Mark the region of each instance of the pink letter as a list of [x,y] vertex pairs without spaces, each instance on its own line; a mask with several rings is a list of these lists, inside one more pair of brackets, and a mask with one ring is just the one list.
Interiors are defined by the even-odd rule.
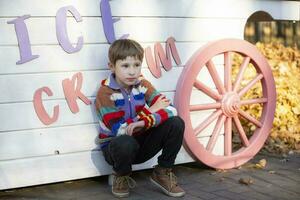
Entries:
[[20,55],[20,60],[16,62],[17,65],[22,64],[26,62],[28,62],[39,57],[39,55],[32,55],[31,47],[27,28],[25,22],[24,24],[24,20],[28,19],[31,16],[29,15],[25,15],[23,16],[18,18],[7,22],[9,24],[14,24],[18,42]]
[[68,79],[64,79],[62,83],[65,96],[69,107],[72,112],[75,113],[79,112],[79,109],[76,101],[78,97],[79,98],[87,105],[91,104],[91,101],[85,96],[83,94],[80,90],[82,86],[82,72],[81,74],[80,72],[74,75],[73,74],[72,80]]
[[53,123],[58,119],[59,111],[59,107],[57,104],[54,108],[54,112],[53,117],[50,117],[47,113],[42,103],[42,92],[45,92],[48,96],[52,96],[53,94],[51,90],[47,87],[43,87],[35,91],[33,102],[35,111],[38,117],[43,124],[48,125],[52,124]]
[[153,75],[154,77],[159,78],[161,77],[161,72],[160,63],[162,63],[162,65],[166,71],[170,70],[172,67],[171,59],[170,54],[170,49],[172,54],[172,55],[177,65],[181,64],[181,61],[178,54],[175,43],[175,38],[171,37],[167,39],[166,44],[166,55],[164,52],[162,47],[160,43],[156,43],[154,47],[155,63],[154,61],[150,47],[145,48],[145,53],[146,61],[150,71]]

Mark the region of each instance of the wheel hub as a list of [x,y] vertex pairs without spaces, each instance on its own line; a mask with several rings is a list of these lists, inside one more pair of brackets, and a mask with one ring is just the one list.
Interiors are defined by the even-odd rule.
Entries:
[[232,117],[237,114],[240,107],[240,99],[239,95],[235,92],[229,92],[225,94],[222,99],[222,105],[221,107],[224,114],[228,117]]

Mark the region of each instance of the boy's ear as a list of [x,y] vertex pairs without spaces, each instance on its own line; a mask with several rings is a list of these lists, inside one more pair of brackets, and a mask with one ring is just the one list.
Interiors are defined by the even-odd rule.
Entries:
[[113,64],[109,62],[108,65],[109,68],[113,73],[115,69],[114,70],[114,65]]

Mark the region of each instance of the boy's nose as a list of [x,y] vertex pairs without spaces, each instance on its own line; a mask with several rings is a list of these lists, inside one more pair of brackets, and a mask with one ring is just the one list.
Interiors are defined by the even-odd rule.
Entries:
[[135,69],[132,67],[130,67],[129,72],[130,75],[134,75],[135,73]]

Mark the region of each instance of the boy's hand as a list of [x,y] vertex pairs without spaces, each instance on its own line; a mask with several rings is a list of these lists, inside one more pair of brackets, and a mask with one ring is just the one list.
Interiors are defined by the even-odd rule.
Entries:
[[139,122],[134,122],[128,125],[126,129],[126,134],[131,136],[134,132],[138,131],[144,127],[145,126],[145,122],[143,121],[137,121]]
[[153,113],[159,111],[157,110],[163,109],[167,107],[171,104],[170,100],[167,99],[167,97],[166,99],[164,95],[161,95],[157,100],[148,110]]

